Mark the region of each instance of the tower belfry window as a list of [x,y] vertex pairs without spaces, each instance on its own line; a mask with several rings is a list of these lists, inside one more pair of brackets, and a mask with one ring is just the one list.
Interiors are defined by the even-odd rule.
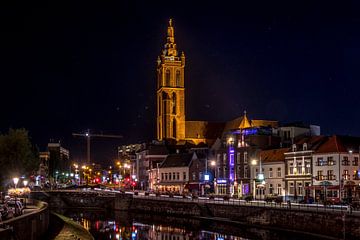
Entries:
[[178,69],[176,72],[176,87],[180,87],[180,72]]
[[170,70],[166,70],[165,78],[166,82],[166,86],[169,87],[170,85]]
[[176,93],[173,93],[172,96],[173,108],[172,113],[175,114],[176,114]]
[[176,120],[174,117],[173,122],[173,138],[176,138]]

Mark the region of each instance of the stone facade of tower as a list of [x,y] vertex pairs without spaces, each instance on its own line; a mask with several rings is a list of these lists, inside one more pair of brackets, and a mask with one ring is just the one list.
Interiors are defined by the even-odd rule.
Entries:
[[174,35],[174,29],[170,18],[167,34],[167,40],[161,55],[158,57],[157,64],[157,139],[161,141],[165,139],[173,139],[177,141],[185,139],[185,97],[184,78],[185,56],[183,52],[179,54],[176,47]]

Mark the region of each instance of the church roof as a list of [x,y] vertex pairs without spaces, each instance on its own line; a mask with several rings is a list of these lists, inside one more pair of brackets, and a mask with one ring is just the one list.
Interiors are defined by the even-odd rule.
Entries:
[[199,121],[186,121],[185,124],[185,135],[187,139],[192,139],[190,138],[197,139],[195,138],[204,139],[215,139],[220,136],[224,128],[224,123],[215,122]]

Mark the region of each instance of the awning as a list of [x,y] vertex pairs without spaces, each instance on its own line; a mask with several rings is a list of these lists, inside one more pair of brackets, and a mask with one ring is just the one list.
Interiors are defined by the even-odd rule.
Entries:
[[185,189],[186,188],[190,190],[198,189],[197,190],[199,189],[199,183],[189,183],[185,185]]

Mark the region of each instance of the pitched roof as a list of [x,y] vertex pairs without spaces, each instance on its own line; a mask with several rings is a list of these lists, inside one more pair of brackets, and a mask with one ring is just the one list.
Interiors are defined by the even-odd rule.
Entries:
[[[172,154],[168,155],[161,165],[160,168],[181,167],[184,167],[189,166],[190,163],[193,157],[194,153],[183,153],[181,154]],[[195,155],[196,157],[196,154]]]
[[279,149],[274,149],[261,151],[260,154],[262,162],[266,163],[269,162],[283,162],[285,161],[285,157],[284,153],[289,151],[289,148],[281,148]]
[[360,138],[358,137],[342,136],[334,135],[330,137],[329,137],[327,141],[320,146],[317,150],[316,153],[331,153],[335,152],[338,153],[342,153],[349,152],[347,151],[351,150],[354,152],[358,152],[360,147]]
[[296,145],[302,145],[305,143],[307,144],[307,148],[308,150],[312,150],[316,151],[320,146],[328,140],[328,137],[326,136],[321,135],[319,136],[308,136],[301,138],[298,142],[297,140]]
[[197,121],[186,121],[185,124],[185,134],[186,138],[198,138],[215,139],[220,136],[224,128],[224,123],[218,122]]

